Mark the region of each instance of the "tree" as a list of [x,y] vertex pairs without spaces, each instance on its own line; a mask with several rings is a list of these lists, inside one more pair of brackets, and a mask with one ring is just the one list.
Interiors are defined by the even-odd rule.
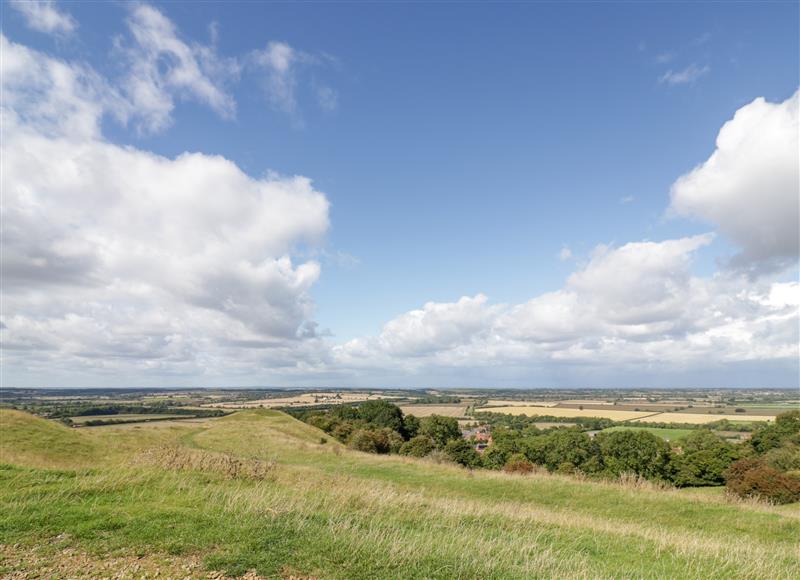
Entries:
[[444,451],[451,460],[466,467],[473,468],[481,465],[481,457],[469,442],[462,438],[449,440],[445,446]]
[[625,430],[606,433],[600,433],[595,437],[601,453],[605,472],[611,475],[618,476],[624,473],[632,473],[649,479],[664,480],[669,480],[671,473],[671,450],[669,445],[662,439],[646,431],[638,430]]
[[398,406],[381,399],[363,402],[358,408],[358,414],[361,419],[377,427],[382,427],[391,429],[400,433],[403,428],[403,414],[401,410]]
[[432,415],[422,419],[420,423],[419,434],[429,437],[434,443],[437,449],[442,449],[447,445],[448,441],[455,439],[461,439],[461,432],[456,419],[451,417],[445,417],[437,415]]
[[725,470],[739,457],[738,449],[709,430],[703,429],[694,431],[683,441],[682,454],[676,455],[672,458],[673,468],[673,481],[678,487],[689,486],[720,485],[725,483],[724,474]]
[[800,444],[800,410],[796,410],[779,414],[773,423],[761,426],[754,432],[750,440],[750,444],[758,454],[763,454],[772,449],[777,448],[788,442],[794,444]]
[[420,420],[415,416],[410,414],[404,416],[403,421],[403,434],[406,438],[410,440],[417,436],[419,431],[420,425]]
[[523,441],[524,454],[533,463],[543,465],[550,471],[571,471],[577,469],[590,474],[599,471],[602,465],[599,451],[595,442],[585,433],[576,428],[546,430],[542,435]]
[[433,442],[429,437],[423,435],[419,435],[402,444],[399,451],[400,454],[415,457],[423,457],[427,455],[436,448]]

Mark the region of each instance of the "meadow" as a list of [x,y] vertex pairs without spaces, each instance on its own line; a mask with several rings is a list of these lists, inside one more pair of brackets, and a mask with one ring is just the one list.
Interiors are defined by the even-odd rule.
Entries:
[[31,575],[107,575],[109,569],[130,571],[129,578],[147,575],[203,577],[211,570],[230,576],[345,578],[504,578],[577,577],[794,578],[800,562],[800,509],[795,505],[777,507],[728,499],[718,490],[673,490],[637,481],[599,482],[543,473],[520,476],[491,471],[471,471],[449,464],[389,455],[364,454],[347,449],[318,430],[275,410],[249,410],[218,418],[182,423],[74,429],[17,411],[0,410],[0,573],[26,572]]

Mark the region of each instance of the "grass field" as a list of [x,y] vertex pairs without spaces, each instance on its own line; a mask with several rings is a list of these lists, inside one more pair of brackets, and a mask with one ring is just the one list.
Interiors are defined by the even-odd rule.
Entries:
[[[110,571],[132,571],[127,577],[204,577],[211,569],[238,576],[252,570],[265,577],[370,578],[534,578],[538,577],[737,578],[795,578],[800,561],[800,509],[796,506],[775,507],[727,501],[718,491],[657,490],[651,487],[586,481],[548,474],[515,476],[486,471],[470,472],[455,466],[393,456],[368,455],[348,450],[315,429],[276,411],[256,410],[190,424],[140,424],[140,428],[74,429],[15,411],[0,411],[0,575],[22,570],[49,577],[110,576]],[[259,470],[243,469],[236,478],[228,468],[233,458],[244,465],[271,465],[267,478],[247,475]],[[158,458],[191,457],[183,463]]]
[[623,421],[642,418],[652,414],[652,412],[642,412],[615,410],[612,408],[606,410],[590,409],[573,409],[556,407],[520,406],[497,407],[487,408],[477,408],[476,412],[484,411],[489,412],[516,415],[565,417],[569,418],[578,417],[591,417],[606,418],[619,421]]
[[603,430],[602,432],[610,432],[628,430],[646,431],[651,433],[668,441],[674,441],[687,436],[693,432],[691,429],[683,429],[636,427],[619,426],[615,426]]

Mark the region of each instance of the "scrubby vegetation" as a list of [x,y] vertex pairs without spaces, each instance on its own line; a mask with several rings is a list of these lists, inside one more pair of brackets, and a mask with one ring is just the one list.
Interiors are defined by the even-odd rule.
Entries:
[[[616,424],[608,419],[579,418],[574,421],[579,425],[541,430],[534,425],[543,418],[505,415],[482,415],[491,423],[493,442],[481,455],[463,438],[456,419],[434,415],[420,419],[403,413],[399,407],[386,401],[370,401],[357,407],[337,406],[327,410],[300,412],[298,416],[356,450],[375,453],[395,453],[415,457],[425,457],[433,454],[469,468],[484,468],[519,473],[538,466],[550,472],[579,474],[595,478],[617,479],[626,475],[680,487],[721,486],[728,483],[728,490],[741,497],[753,497],[781,503],[800,499],[792,494],[793,482],[800,482],[800,410],[780,414],[775,423],[757,426],[749,442],[734,445],[708,429],[693,426],[684,437],[668,442],[652,433],[653,427],[616,429],[598,432],[593,438],[587,431]],[[747,470],[728,470],[740,459],[753,460]],[[762,481],[775,479],[779,475],[778,491],[772,492]]]

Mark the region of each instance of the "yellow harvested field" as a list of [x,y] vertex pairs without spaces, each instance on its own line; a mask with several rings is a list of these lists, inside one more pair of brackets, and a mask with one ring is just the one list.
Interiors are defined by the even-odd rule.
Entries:
[[407,405],[399,407],[405,415],[411,414],[417,417],[425,417],[436,414],[437,415],[457,418],[465,416],[467,405],[449,405],[422,404],[418,405]]
[[528,406],[549,407],[553,407],[559,404],[560,401],[531,401],[509,400],[489,400],[487,405],[492,406]]
[[566,417],[587,417],[606,418],[614,420],[624,421],[642,418],[652,414],[648,412],[625,411],[610,409],[606,410],[588,409],[581,410],[575,409],[552,407],[530,406],[505,406],[507,407],[487,408],[482,408],[476,409],[476,413],[482,411],[515,415]]
[[338,393],[332,392],[320,392],[316,393],[306,393],[289,397],[269,398],[256,400],[223,402],[204,405],[206,407],[231,408],[253,408],[262,407],[266,408],[283,407],[297,407],[326,404],[353,403],[379,399],[394,399],[399,397],[360,392],[349,393],[345,392]]
[[775,419],[775,416],[757,415],[732,415],[693,413],[660,413],[635,420],[636,422],[675,423],[700,424],[710,423],[726,419],[730,421],[771,421]]

